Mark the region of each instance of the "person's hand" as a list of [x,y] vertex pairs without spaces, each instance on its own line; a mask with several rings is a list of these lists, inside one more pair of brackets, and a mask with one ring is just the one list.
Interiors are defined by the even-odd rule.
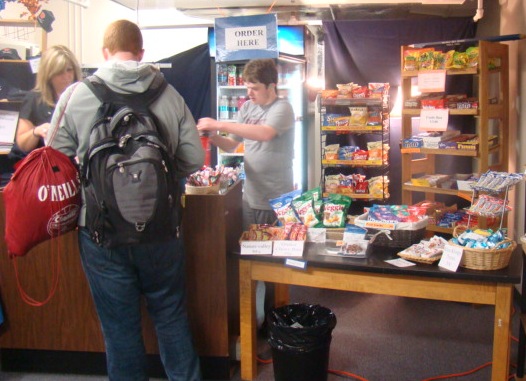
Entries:
[[210,133],[217,133],[218,129],[218,123],[215,119],[207,117],[203,118],[198,119],[197,128],[198,130],[201,134],[206,132]]
[[50,126],[50,123],[45,123],[35,127],[34,126],[33,133],[36,137],[37,136],[41,137],[45,139],[47,135],[47,132]]

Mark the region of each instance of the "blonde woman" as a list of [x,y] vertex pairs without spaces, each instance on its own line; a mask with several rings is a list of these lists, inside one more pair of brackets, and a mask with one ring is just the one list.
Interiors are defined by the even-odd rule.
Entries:
[[44,146],[44,139],[46,135],[56,103],[63,92],[69,85],[82,79],[81,69],[77,60],[73,53],[66,47],[62,45],[55,45],[47,49],[42,55],[36,78],[36,84],[33,90],[27,93],[23,101],[19,114],[19,118],[15,140],[16,146],[23,152],[18,152],[18,156],[24,156],[31,151],[39,147]]

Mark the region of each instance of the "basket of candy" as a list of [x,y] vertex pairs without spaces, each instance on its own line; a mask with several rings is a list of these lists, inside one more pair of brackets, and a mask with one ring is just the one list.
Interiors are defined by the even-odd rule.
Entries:
[[448,241],[443,238],[438,236],[434,236],[427,240],[422,240],[418,243],[414,244],[400,252],[397,255],[404,259],[420,263],[431,264],[441,259],[444,248]]
[[197,195],[218,194],[219,192],[220,187],[219,183],[217,184],[196,186],[188,184],[185,185],[185,193],[191,195]]
[[359,216],[355,220],[355,224],[366,229],[371,237],[370,240],[371,245],[398,248],[406,248],[418,242],[424,238],[428,222],[428,218],[425,214],[425,209],[417,207],[412,207],[405,205],[373,205],[368,212]]
[[465,226],[460,225],[454,228],[453,237],[449,243],[454,246],[459,246],[463,248],[463,255],[460,264],[460,266],[470,269],[479,270],[495,270],[502,269],[508,266],[512,254],[517,245],[515,241],[508,239],[501,230],[495,231],[478,229],[474,230],[467,229]]
[[220,165],[214,169],[206,166],[200,170],[193,173],[187,177],[185,187],[185,193],[191,195],[198,195],[217,194],[221,193],[221,190],[225,190],[237,180],[238,173],[231,168]]

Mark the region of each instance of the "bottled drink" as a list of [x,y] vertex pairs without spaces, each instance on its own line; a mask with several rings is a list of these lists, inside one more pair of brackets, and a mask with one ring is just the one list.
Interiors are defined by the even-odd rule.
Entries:
[[229,101],[227,96],[226,95],[222,95],[220,99],[219,106],[219,119],[229,119]]
[[239,96],[237,101],[237,105],[238,111],[240,110],[242,106],[246,101],[246,96]]
[[238,100],[237,96],[232,96],[229,103],[230,118],[234,120],[237,120],[238,112]]
[[217,67],[218,72],[217,73],[217,77],[218,85],[221,86],[225,86],[228,84],[228,80],[227,75],[228,77],[227,69],[227,65],[223,64],[218,64]]
[[244,84],[243,76],[243,72],[244,66],[241,66],[237,68],[237,79],[236,79],[238,87],[239,86],[243,86]]
[[236,65],[228,65],[227,68],[227,82],[229,86],[236,86],[237,83],[236,82],[237,76],[236,71],[237,73],[237,69]]

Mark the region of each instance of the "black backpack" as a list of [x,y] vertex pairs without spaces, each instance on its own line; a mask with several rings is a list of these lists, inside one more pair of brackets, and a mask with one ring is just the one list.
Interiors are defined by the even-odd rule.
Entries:
[[86,215],[86,225],[94,242],[107,248],[163,241],[176,236],[178,231],[180,208],[180,193],[175,174],[173,159],[169,153],[163,131],[156,117],[149,111],[149,106],[166,88],[167,82],[159,72],[149,89],[139,94],[123,94],[112,91],[99,77],[91,76],[83,80],[102,103],[92,123],[89,142],[89,147],[82,164],[81,171],[85,193]]

